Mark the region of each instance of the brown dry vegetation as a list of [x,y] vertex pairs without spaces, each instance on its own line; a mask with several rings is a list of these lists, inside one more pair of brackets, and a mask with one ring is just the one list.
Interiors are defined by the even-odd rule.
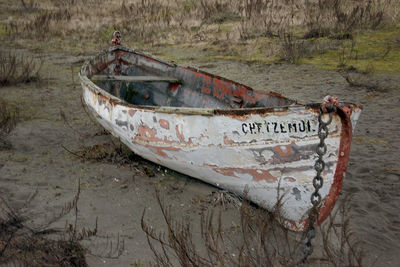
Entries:
[[[156,188],[156,196],[167,227],[166,232],[159,232],[150,225],[145,219],[145,211],[142,216],[142,229],[146,233],[149,246],[154,254],[155,264],[159,266],[175,266],[177,261],[182,266],[302,266],[306,265],[319,266],[363,266],[363,255],[360,245],[353,236],[352,231],[349,225],[350,217],[348,213],[350,209],[349,199],[345,200],[341,204],[322,227],[318,228],[317,234],[320,238],[318,246],[314,247],[314,255],[305,259],[303,252],[305,240],[305,235],[297,234],[282,227],[278,222],[280,221],[279,205],[278,203],[274,213],[267,213],[263,210],[250,205],[247,201],[243,200],[239,208],[240,216],[240,224],[232,228],[223,220],[223,209],[214,206],[201,213],[200,238],[194,236],[193,232],[199,232],[198,229],[193,229],[192,224],[183,218],[174,218],[171,214],[171,206],[167,205]],[[218,206],[223,206],[220,201]]]
[[[72,201],[66,204],[58,214],[41,225],[33,225],[27,221],[33,219],[23,215],[19,210],[12,208],[6,200],[0,197],[0,264],[10,266],[77,266],[82,267],[87,265],[85,261],[85,250],[78,242],[83,239],[92,236],[96,234],[97,228],[93,230],[86,230],[78,231],[76,223],[67,225],[65,231],[61,231],[57,229],[48,227],[53,223],[59,220],[72,211],[76,211],[75,215],[77,218],[77,208],[80,191],[79,188],[77,193]],[[25,205],[29,203],[35,195],[34,193],[26,202]]]
[[43,49],[48,41],[50,43],[62,40],[64,48],[69,43],[68,49],[90,49],[108,46],[110,36],[115,28],[123,32],[123,42],[133,47],[192,44],[219,44],[223,48],[217,51],[223,54],[222,50],[227,50],[231,55],[235,48],[227,49],[233,45],[245,44],[251,47],[254,40],[261,38],[272,38],[271,49],[276,51],[269,55],[263,47],[261,51],[264,57],[277,57],[292,63],[298,63],[299,59],[313,53],[321,53],[325,51],[323,41],[315,42],[315,38],[329,37],[340,42],[333,42],[333,47],[337,47],[343,40],[352,39],[355,31],[364,30],[373,30],[383,25],[396,25],[399,21],[398,3],[391,0],[304,0],[300,1],[256,0],[241,1],[237,0],[177,0],[171,1],[157,0],[55,0],[39,1],[29,0],[11,6],[12,19],[3,20],[3,35],[12,40],[24,38],[41,40]]
[[33,57],[26,55],[22,53],[12,52],[6,52],[0,51],[0,87],[10,85],[21,83],[26,83],[38,81],[40,78],[40,72],[42,64],[42,61],[34,59]]
[[5,137],[14,129],[19,118],[19,113],[18,108],[14,107],[10,105],[1,98],[0,99],[0,150],[3,149],[10,148],[10,144],[9,143],[5,141]]
[[[109,240],[108,237],[97,236],[98,226],[97,219],[94,227],[90,229],[79,226],[77,222],[79,214],[78,203],[81,191],[80,186],[80,180],[78,180],[78,189],[72,200],[64,204],[63,207],[54,214],[50,216],[46,216],[46,220],[39,224],[31,223],[40,215],[29,212],[29,203],[37,196],[37,191],[32,194],[26,201],[22,207],[18,209],[12,208],[5,198],[0,197],[0,265],[13,266],[68,266],[83,267],[88,266],[85,259],[85,255],[92,252],[80,244],[84,240],[94,242],[92,238],[107,238],[106,244],[102,254],[96,255],[103,258],[118,258],[124,249],[124,241],[120,240],[118,235],[117,240]],[[66,221],[64,229],[52,226],[71,213],[73,213],[73,218],[71,222]]]

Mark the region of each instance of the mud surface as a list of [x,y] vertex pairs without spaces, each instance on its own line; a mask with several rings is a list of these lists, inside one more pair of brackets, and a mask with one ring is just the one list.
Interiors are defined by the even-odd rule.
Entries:
[[[84,160],[78,154],[95,145],[103,147],[120,147],[119,141],[104,133],[100,126],[92,121],[85,112],[81,104],[81,90],[78,80],[77,73],[85,57],[74,55],[50,54],[41,56],[45,59],[42,82],[0,88],[1,97],[20,107],[21,121],[5,141],[11,146],[0,149],[0,193],[15,208],[22,207],[31,194],[37,190],[37,195],[28,205],[25,212],[32,218],[34,224],[39,224],[61,209],[63,205],[74,197],[79,179],[81,184],[78,223],[79,227],[93,227],[97,216],[99,232],[98,237],[84,243],[91,252],[86,258],[90,266],[126,266],[138,264],[147,265],[153,256],[140,225],[142,210],[147,209],[147,217],[152,225],[160,225],[162,220],[154,194],[154,186],[162,189],[177,216],[184,216],[196,223],[200,211],[205,202],[201,200],[215,201],[215,193],[218,189],[136,157],[130,157],[128,163],[112,156],[97,160]],[[400,141],[398,132],[400,128],[400,110],[399,77],[388,75],[358,77],[358,74],[351,74],[354,79],[364,79],[363,86],[350,86],[339,72],[327,71],[305,65],[249,65],[242,63],[222,62],[183,62],[182,65],[191,65],[212,73],[232,79],[258,89],[275,91],[302,103],[319,102],[327,94],[336,95],[341,100],[362,104],[364,109],[355,131],[348,170],[345,178],[342,196],[352,194],[352,225],[356,236],[362,243],[370,262],[377,260],[378,265],[395,266],[400,260],[400,220],[398,209],[400,202],[400,168],[398,163]],[[114,259],[115,253],[110,250],[109,242],[113,241],[114,250],[118,237],[124,240],[124,248],[121,257]],[[238,220],[234,211],[227,213],[226,221]],[[65,220],[74,220],[68,216],[55,224],[61,228],[65,226]]]

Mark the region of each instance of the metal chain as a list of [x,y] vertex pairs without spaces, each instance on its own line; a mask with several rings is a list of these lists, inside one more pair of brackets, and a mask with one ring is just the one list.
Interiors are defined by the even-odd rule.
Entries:
[[[320,141],[317,147],[316,151],[318,158],[315,163],[314,168],[317,173],[313,180],[313,186],[315,190],[311,195],[311,202],[313,206],[309,214],[309,219],[308,230],[306,233],[306,240],[303,252],[304,256],[302,262],[305,263],[307,259],[313,252],[313,248],[312,241],[315,236],[315,224],[318,218],[319,214],[319,209],[321,202],[322,198],[319,192],[323,185],[323,178],[321,174],[324,170],[326,164],[323,158],[327,151],[327,145],[325,144],[325,140],[328,136],[329,132],[328,127],[332,121],[333,114],[336,110],[337,98],[326,96],[320,108],[320,112],[318,118],[319,125],[318,132],[318,136]],[[326,112],[330,118],[325,122],[322,117]]]

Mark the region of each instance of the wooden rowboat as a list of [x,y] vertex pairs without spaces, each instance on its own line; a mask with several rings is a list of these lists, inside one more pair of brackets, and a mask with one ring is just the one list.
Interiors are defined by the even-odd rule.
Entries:
[[[298,231],[304,230],[308,223],[308,213],[312,206],[310,198],[313,191],[314,165],[317,158],[316,148],[320,141],[318,135],[318,118],[320,110],[320,104],[302,105],[277,93],[254,90],[244,85],[197,69],[181,67],[153,57],[149,55],[117,45],[98,55],[83,65],[80,72],[80,80],[82,85],[84,102],[102,126],[116,136],[134,152],[146,159],[240,195],[247,189],[247,198],[268,210],[274,210],[279,199],[283,224],[290,229]],[[325,140],[327,151],[324,157],[326,165],[322,174],[324,179],[323,187],[319,190],[322,200],[319,210],[318,223],[322,222],[329,214],[338,197],[348,162],[353,129],[361,111],[361,106],[348,103],[338,103],[329,126],[329,135]]]

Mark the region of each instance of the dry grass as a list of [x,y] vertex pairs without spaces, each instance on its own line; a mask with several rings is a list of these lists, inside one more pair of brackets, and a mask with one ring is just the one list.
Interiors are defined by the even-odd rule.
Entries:
[[384,20],[384,18],[390,8],[392,1],[389,0],[385,1],[380,0],[362,1],[336,0],[320,0],[316,1],[307,1],[306,5],[304,23],[307,27],[306,38],[326,36],[332,36],[338,38],[342,38],[347,36],[351,36],[352,32],[357,29],[376,29]]
[[330,266],[362,266],[366,265],[364,261],[365,259],[363,250],[361,248],[361,241],[356,238],[353,234],[353,232],[350,226],[351,218],[349,214],[351,207],[351,197],[347,196],[338,208],[329,216],[328,223],[324,223],[319,229],[320,230],[316,233],[322,236],[322,248],[323,246],[322,255],[320,261],[329,263]]
[[[9,266],[68,266],[81,267],[88,266],[85,259],[85,255],[89,253],[93,256],[114,259],[119,257],[122,253],[124,249],[124,240],[119,240],[119,234],[116,240],[111,240],[106,236],[98,236],[98,225],[96,217],[95,225],[92,229],[80,228],[77,222],[79,213],[78,204],[81,192],[80,187],[80,180],[78,180],[78,188],[76,193],[72,200],[64,205],[58,212],[58,214],[46,215],[47,220],[39,225],[33,223],[35,215],[25,215],[21,210],[29,210],[29,204],[37,194],[37,191],[29,197],[23,206],[19,210],[13,209],[4,198],[0,197],[0,265]],[[96,238],[106,239],[106,243],[99,245],[104,248],[101,254],[96,254],[81,245],[81,241],[89,241],[92,243]],[[71,222],[66,221],[65,228],[53,228],[52,225],[72,213],[74,220]]]
[[19,112],[18,108],[9,105],[6,101],[1,98],[0,99],[0,150],[4,149],[8,149],[11,148],[11,144],[5,140],[5,138],[15,127],[19,119]]
[[306,46],[306,41],[304,40],[296,40],[296,38],[290,33],[282,33],[280,36],[281,42],[280,55],[281,59],[285,61],[290,63],[295,64],[299,63],[300,59],[306,56],[307,55]]
[[21,53],[17,55],[17,52],[6,52],[0,51],[0,87],[2,86],[13,85],[21,83],[27,83],[32,82],[39,81],[40,77],[40,71],[43,63],[41,60],[37,60],[30,56],[25,55]]
[[353,236],[349,224],[350,219],[348,213],[350,209],[349,198],[339,208],[318,230],[317,237],[314,241],[314,255],[304,262],[303,250],[305,241],[303,235],[292,232],[279,225],[279,207],[277,207],[276,212],[271,214],[261,209],[252,206],[244,200],[240,208],[240,224],[233,229],[223,219],[222,211],[217,212],[215,207],[201,213],[200,241],[196,241],[194,234],[199,231],[193,228],[190,222],[186,218],[177,219],[172,215],[171,208],[161,196],[159,191],[155,191],[167,228],[166,232],[158,231],[146,222],[144,212],[142,218],[142,229],[146,233],[149,245],[154,255],[154,264],[158,266],[174,266],[178,263],[182,266],[302,266],[306,265],[341,266],[362,266],[363,255],[358,243]]
[[[62,232],[55,229],[49,228],[49,225],[59,220],[71,211],[75,211],[77,216],[77,207],[80,191],[78,187],[78,191],[73,200],[64,206],[58,215],[39,226],[33,226],[28,223],[28,218],[20,214],[18,210],[11,208],[5,199],[0,198],[0,264],[4,265],[25,266],[87,266],[85,259],[85,250],[79,243],[80,240],[95,235],[97,231],[97,227],[93,230],[87,230],[77,231],[76,222]],[[26,205],[31,201],[34,196],[31,196],[25,204]],[[54,234],[58,237],[54,239]]]
[[[122,45],[160,54],[171,54],[168,48],[192,47],[195,56],[207,60],[214,58],[226,58],[232,60],[248,60],[252,62],[269,62],[282,61],[293,64],[304,63],[329,65],[333,68],[346,69],[353,65],[364,72],[365,66],[359,67],[356,63],[364,64],[352,52],[350,44],[360,33],[384,27],[398,27],[400,4],[393,0],[303,0],[299,1],[287,0],[283,1],[277,0],[176,0],[172,1],[160,0],[26,0],[13,3],[10,8],[12,15],[0,25],[0,36],[17,43],[40,51],[57,50],[66,50],[83,53],[98,51],[109,47],[112,33],[116,28],[123,32]],[[389,62],[396,59],[399,50],[392,44],[385,55],[389,55],[381,65],[395,69]],[[180,56],[172,54],[169,60],[179,60]],[[355,44],[362,47],[363,51],[369,49],[362,43]],[[331,63],[334,54],[336,64]],[[368,61],[370,54],[366,53]]]
[[[306,28],[305,37],[332,36],[343,36],[361,28],[374,29],[384,22],[391,23],[398,20],[398,12],[392,12],[397,5],[391,0],[375,0],[363,1],[341,0],[304,0],[300,1],[256,0],[241,1],[237,0],[176,0],[172,1],[156,0],[52,0],[43,1],[26,0],[14,8],[21,11],[31,10],[26,16],[14,17],[6,22],[8,35],[11,39],[17,35],[26,37],[43,39],[58,37],[67,37],[71,39],[86,37],[95,38],[94,42],[110,37],[110,33],[116,28],[124,31],[126,40],[147,44],[195,42],[199,33],[205,35],[204,41],[213,42],[224,37],[227,32],[234,42],[265,36],[270,37],[279,37],[281,31],[291,32],[299,28]],[[221,24],[230,24],[221,35]]]
[[134,160],[138,158],[136,155],[127,148],[121,144],[117,145],[113,143],[105,143],[101,144],[97,144],[90,146],[81,146],[80,150],[74,152],[74,154],[78,156],[83,160],[92,160],[97,161],[110,162],[114,164],[127,165],[132,164]]
[[[110,138],[108,142],[105,142],[101,144],[85,145],[81,145],[79,149],[71,150],[63,146],[62,147],[69,153],[75,157],[79,158],[83,161],[88,161],[109,162],[113,164],[126,165],[131,165],[141,159],[120,142],[115,142]],[[80,131],[72,125],[67,115],[63,110],[60,110],[60,116],[64,123],[67,128],[81,137],[91,138],[95,136],[109,135],[111,134],[102,128],[101,127],[101,131],[94,134],[86,134]],[[92,121],[94,125],[98,125],[94,118],[93,119],[91,113],[88,112],[87,107],[82,101],[81,103],[83,109]],[[80,138],[75,141],[80,142]]]
[[18,120],[19,114],[18,109],[14,107],[11,107],[7,102],[0,98],[0,138],[5,135],[9,134],[14,128],[15,127]]
[[[12,5],[13,15],[3,22],[3,36],[18,43],[30,46],[35,49],[66,49],[78,52],[103,50],[109,46],[112,33],[116,28],[123,32],[123,45],[149,51],[157,51],[157,47],[186,45],[199,48],[199,53],[208,54],[242,60],[249,57],[253,61],[272,62],[278,60],[296,64],[312,57],[343,49],[360,31],[373,30],[383,26],[392,27],[400,22],[400,4],[393,0],[303,0],[299,1],[289,0],[282,1],[278,0],[176,0],[172,1],[160,0],[25,0]],[[338,51],[337,58],[339,69],[347,68],[345,54]],[[214,49],[209,45],[227,45],[230,49]],[[264,47],[252,47],[257,43],[266,43]],[[243,45],[247,48],[243,55]],[[30,40],[38,41],[31,44]]]

